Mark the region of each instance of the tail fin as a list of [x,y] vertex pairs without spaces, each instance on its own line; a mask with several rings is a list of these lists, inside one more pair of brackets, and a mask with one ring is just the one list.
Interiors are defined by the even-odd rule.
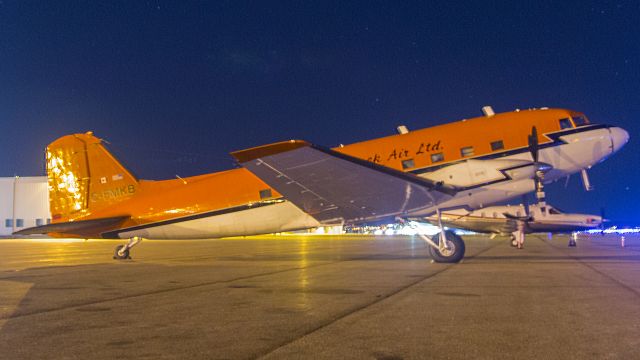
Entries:
[[67,135],[56,140],[47,147],[46,155],[50,205],[50,209],[54,222],[74,220],[88,215],[98,209],[120,202],[129,198],[138,190],[138,180],[111,155],[103,145],[101,140],[94,136],[92,132],[82,134]]

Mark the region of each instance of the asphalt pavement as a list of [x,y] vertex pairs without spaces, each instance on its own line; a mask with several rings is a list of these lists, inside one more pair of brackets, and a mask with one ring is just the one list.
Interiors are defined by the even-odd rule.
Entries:
[[102,240],[0,240],[0,359],[236,359],[257,358],[280,359],[449,359],[542,358],[546,359],[637,358],[640,342],[640,238],[628,235],[622,248],[619,235],[581,235],[576,248],[567,247],[567,236],[528,235],[523,251],[510,247],[506,238],[489,239],[485,236],[465,236],[467,255],[461,264],[432,263],[424,242],[417,236],[349,236],[272,236],[215,240],[171,241],[144,241],[132,250],[132,260],[118,261],[111,259],[113,248],[123,242]]

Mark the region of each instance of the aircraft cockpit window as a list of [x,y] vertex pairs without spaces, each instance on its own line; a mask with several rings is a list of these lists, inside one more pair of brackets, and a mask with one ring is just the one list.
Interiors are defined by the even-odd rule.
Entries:
[[561,129],[573,128],[573,126],[569,118],[562,118],[564,119],[560,119],[559,121]]
[[588,124],[588,120],[583,116],[576,116],[572,117],[574,123],[576,127],[583,126]]
[[552,214],[562,214],[561,212],[554,208],[551,208],[551,206],[548,210],[549,213]]

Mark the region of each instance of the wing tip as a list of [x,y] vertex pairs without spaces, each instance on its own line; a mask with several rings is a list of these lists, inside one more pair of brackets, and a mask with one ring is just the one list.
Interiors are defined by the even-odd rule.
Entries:
[[290,140],[251,148],[232,152],[231,155],[240,163],[245,163],[260,158],[285,152],[297,149],[303,147],[311,146],[311,144],[302,140]]

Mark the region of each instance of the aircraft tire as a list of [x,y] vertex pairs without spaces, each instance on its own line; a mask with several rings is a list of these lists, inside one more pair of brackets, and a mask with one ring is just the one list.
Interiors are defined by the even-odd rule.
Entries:
[[120,255],[119,253],[120,249],[126,246],[127,245],[118,245],[115,249],[113,259],[120,260],[130,259],[129,253],[129,249],[127,249],[125,250],[123,255]]
[[[448,245],[452,250],[447,254],[443,254],[437,249],[432,246],[428,246],[430,255],[435,262],[442,263],[456,263],[463,259],[465,252],[465,245],[463,239],[452,231],[446,231],[445,235],[447,239]],[[434,236],[432,240],[436,243],[439,243],[440,239],[439,233],[438,235]]]

